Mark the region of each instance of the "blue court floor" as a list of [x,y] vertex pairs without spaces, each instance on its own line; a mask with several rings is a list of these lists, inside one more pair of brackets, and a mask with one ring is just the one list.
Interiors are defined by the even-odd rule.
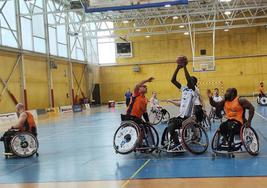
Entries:
[[[133,154],[125,155],[115,154],[112,144],[114,132],[120,124],[120,114],[125,111],[124,106],[119,106],[114,109],[109,109],[106,107],[101,107],[93,108],[91,113],[85,113],[70,115],[62,115],[59,119],[44,120],[40,121],[38,129],[40,146],[39,151],[40,156],[23,159],[17,159],[13,158],[6,160],[4,156],[0,156],[0,184],[19,183],[63,182],[76,182],[96,180],[104,180],[153,179],[169,178],[222,177],[259,176],[267,176],[267,107],[261,107],[255,104],[256,112],[253,121],[253,126],[258,133],[260,140],[260,154],[255,157],[245,154],[239,154],[233,159],[225,157],[219,157],[215,160],[212,160],[212,153],[210,148],[204,155],[194,155],[187,153],[179,155],[163,154]],[[218,128],[219,122],[216,122],[209,133],[209,139],[210,141],[215,130]],[[175,106],[165,106],[171,112],[171,116],[174,116],[178,110]],[[166,125],[157,125],[156,127],[160,135]],[[0,150],[5,151],[1,143]]]

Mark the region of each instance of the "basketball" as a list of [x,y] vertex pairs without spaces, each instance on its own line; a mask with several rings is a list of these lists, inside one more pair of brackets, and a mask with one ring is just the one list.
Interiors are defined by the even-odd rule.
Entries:
[[183,67],[187,65],[188,63],[187,57],[185,56],[178,56],[176,60],[176,63],[181,66]]

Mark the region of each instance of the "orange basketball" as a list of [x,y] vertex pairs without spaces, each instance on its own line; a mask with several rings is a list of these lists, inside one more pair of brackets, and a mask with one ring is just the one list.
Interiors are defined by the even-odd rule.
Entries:
[[188,63],[187,57],[185,56],[178,56],[176,60],[176,62],[177,64],[182,66],[183,67],[187,65]]

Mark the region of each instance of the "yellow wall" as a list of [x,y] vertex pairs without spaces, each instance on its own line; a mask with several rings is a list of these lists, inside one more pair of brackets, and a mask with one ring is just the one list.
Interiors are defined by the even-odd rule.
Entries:
[[[141,37],[129,39],[133,42],[133,58],[117,59],[119,66],[101,67],[100,71],[101,97],[103,102],[113,99],[113,100],[120,101],[124,99],[124,93],[127,87],[133,88],[135,83],[151,76],[156,78],[155,82],[149,84],[149,97],[151,91],[157,91],[159,94],[159,98],[164,99],[179,97],[179,94],[174,86],[170,82],[171,77],[176,66],[175,61],[177,56],[183,54],[187,56],[191,59],[192,55],[189,36],[185,36],[181,34],[172,35],[152,36],[149,38]],[[208,83],[211,82],[223,81],[224,88],[231,87],[236,87],[240,94],[250,94],[257,89],[259,81],[267,79],[267,31],[261,27],[256,28],[233,29],[228,32],[220,31],[216,31],[216,69],[214,72],[194,73],[202,84],[199,85],[203,92],[208,88],[208,84],[212,88],[221,86],[216,83]],[[207,53],[211,54],[212,47],[211,39],[211,35],[207,34],[199,34],[196,39],[196,54],[199,55],[199,50],[203,48],[207,49]],[[132,71],[133,64],[140,64],[141,72],[137,73]],[[192,61],[190,62],[188,68],[192,74]],[[182,82],[185,83],[184,77],[182,72]]]
[[[33,55],[35,56],[25,54],[24,57],[24,64],[26,85],[28,108],[30,109],[49,108],[49,96],[48,81],[47,62],[45,58],[38,55]],[[70,80],[69,63],[65,61],[53,60],[57,65],[57,69],[51,69],[52,75],[54,94],[54,98],[55,106],[71,105],[72,103],[70,89]],[[0,77],[6,81],[16,61],[17,53],[0,51]],[[19,64],[16,69],[9,82],[8,87],[17,99],[19,102],[23,102],[22,99],[21,81],[20,68],[21,64]],[[7,91],[0,98],[0,113],[15,112],[15,105],[12,100]],[[73,61],[73,70],[79,81],[80,79],[84,68],[84,64],[74,63]],[[89,95],[87,83],[85,74],[82,80],[81,85],[82,90],[86,97],[90,97]],[[73,83],[75,95],[78,87],[77,83],[73,79]],[[2,92],[3,86],[2,82],[0,82],[0,93]],[[82,97],[81,93],[78,91],[78,99]]]
[[45,60],[45,59],[34,57],[25,56],[24,59],[25,74],[26,80],[27,98],[28,104],[28,108],[30,109],[43,108],[47,108],[49,105],[49,96],[48,83],[47,64]]
[[[16,55],[8,53],[1,53],[0,62],[0,78],[6,81],[7,80],[12,69],[16,62]],[[20,84],[20,66],[18,65],[14,73],[9,82],[8,87],[9,89],[14,95],[17,99],[19,102],[21,97]],[[14,111],[15,104],[13,102],[7,91],[0,97],[0,112],[3,112]],[[1,81],[0,84],[0,91],[2,94],[2,91],[4,86]]]

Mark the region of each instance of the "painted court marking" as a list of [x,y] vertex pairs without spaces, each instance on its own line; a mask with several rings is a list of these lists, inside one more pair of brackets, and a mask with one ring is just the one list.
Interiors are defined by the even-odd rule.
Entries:
[[132,180],[145,166],[152,160],[150,159],[149,159],[138,169],[137,170],[128,180],[121,185],[121,188],[125,188],[129,183],[131,179]]
[[256,114],[260,117],[267,121],[267,118],[256,112],[254,113]]

